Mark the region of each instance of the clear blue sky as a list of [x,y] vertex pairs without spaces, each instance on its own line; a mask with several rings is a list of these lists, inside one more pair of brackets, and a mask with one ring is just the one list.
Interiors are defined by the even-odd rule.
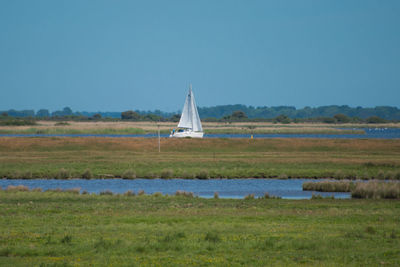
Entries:
[[260,106],[292,105],[298,107],[327,105],[332,104],[369,107],[379,105],[400,106],[400,1],[338,0],[291,1],[221,0],[142,1],[58,0],[0,0],[0,109],[33,109],[46,108],[52,111],[68,106],[78,111],[123,111],[129,109],[175,111],[182,108],[188,84],[192,83],[198,106],[210,106],[226,104],[242,104]]

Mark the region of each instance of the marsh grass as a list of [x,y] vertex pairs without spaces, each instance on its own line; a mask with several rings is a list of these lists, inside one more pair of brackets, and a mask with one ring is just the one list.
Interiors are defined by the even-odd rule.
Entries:
[[304,191],[310,191],[329,192],[351,192],[351,190],[355,188],[355,183],[351,181],[322,181],[318,182],[307,182],[303,183],[302,187]]
[[363,183],[357,183],[355,187],[352,191],[352,198],[364,198],[379,199],[383,198],[394,199],[400,199],[400,182],[386,182],[371,181]]
[[93,177],[93,175],[90,169],[86,169],[82,174],[82,178],[85,179],[92,179]]
[[[344,181],[329,181],[311,182],[307,182],[303,183],[303,190],[325,192],[351,192],[351,196],[354,198],[368,198],[377,199],[381,198],[398,199],[400,198],[400,182],[379,181],[373,180],[371,181],[360,182]],[[314,199],[314,193],[313,196]]]
[[174,173],[172,169],[163,169],[161,172],[161,173],[160,177],[164,179],[167,179],[172,178]]
[[126,170],[122,175],[122,178],[125,179],[135,179],[136,177],[136,172],[131,169]]

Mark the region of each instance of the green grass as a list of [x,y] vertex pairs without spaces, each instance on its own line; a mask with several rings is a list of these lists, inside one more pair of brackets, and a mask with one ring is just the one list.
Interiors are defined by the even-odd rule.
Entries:
[[236,200],[222,199],[204,199],[179,196],[80,195],[64,192],[10,192],[0,191],[0,266],[195,266],[334,266],[343,265],[358,266],[397,265],[400,259],[400,202],[391,200],[303,200],[257,199]]

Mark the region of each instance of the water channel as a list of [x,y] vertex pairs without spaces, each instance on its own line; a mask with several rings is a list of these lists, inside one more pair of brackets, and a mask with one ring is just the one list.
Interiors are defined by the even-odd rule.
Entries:
[[313,193],[323,196],[333,196],[336,198],[349,198],[351,193],[332,193],[305,191],[302,190],[302,183],[309,181],[321,181],[316,179],[289,179],[285,180],[279,179],[211,179],[207,180],[191,179],[136,179],[132,180],[116,179],[94,179],[90,180],[80,179],[61,180],[53,179],[35,179],[31,180],[11,179],[0,179],[0,186],[4,189],[9,185],[23,185],[27,186],[31,189],[39,187],[44,190],[60,188],[64,190],[74,188],[80,188],[81,192],[86,191],[90,193],[99,193],[103,191],[109,190],[115,193],[123,193],[128,190],[132,190],[136,193],[140,190],[144,190],[148,195],[159,191],[163,194],[173,195],[176,191],[181,190],[192,192],[197,196],[205,198],[210,198],[214,196],[214,192],[218,192],[220,198],[244,198],[246,195],[253,194],[257,197],[261,197],[267,192],[271,195],[278,196],[287,199],[310,199]]

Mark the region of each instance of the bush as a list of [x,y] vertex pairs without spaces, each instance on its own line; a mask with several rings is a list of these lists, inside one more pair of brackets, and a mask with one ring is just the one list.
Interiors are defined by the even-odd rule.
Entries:
[[90,169],[86,169],[82,175],[82,178],[85,179],[92,179],[93,177],[92,173]]
[[129,190],[125,192],[124,195],[127,196],[135,196],[135,193],[131,190]]
[[171,169],[163,169],[161,173],[161,178],[166,179],[171,178],[173,175],[173,170]]
[[109,190],[104,190],[106,191],[102,191],[101,190],[100,195],[113,195],[113,192]]
[[138,193],[139,196],[145,195],[145,191],[143,190],[139,190]]
[[219,193],[218,192],[214,192],[214,199],[219,199]]
[[127,170],[122,174],[122,178],[125,179],[135,179],[136,177],[136,172],[130,169],[128,170]]
[[247,200],[253,200],[255,198],[254,195],[255,194],[249,194],[245,196],[244,199]]
[[157,197],[161,197],[162,195],[162,193],[160,192],[155,192],[154,191],[153,196]]
[[204,169],[200,171],[200,172],[196,174],[196,178],[201,179],[207,179],[209,178],[209,174],[208,170]]

